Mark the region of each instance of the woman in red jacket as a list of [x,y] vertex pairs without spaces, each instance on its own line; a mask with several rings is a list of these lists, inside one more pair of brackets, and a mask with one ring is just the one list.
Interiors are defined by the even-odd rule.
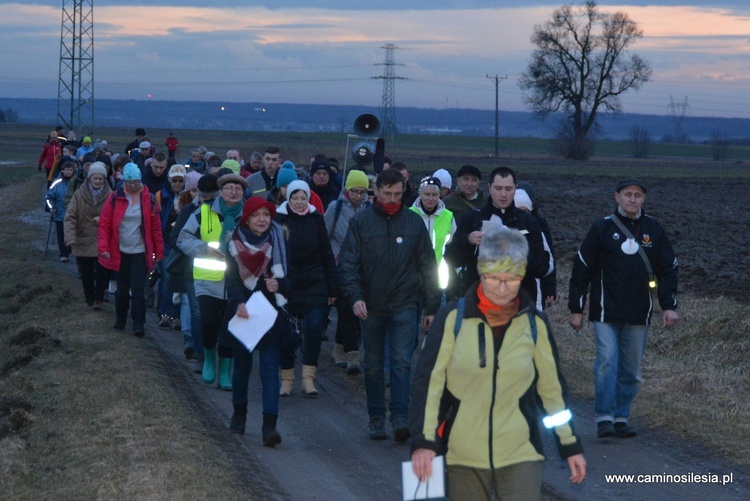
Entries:
[[55,165],[62,153],[62,146],[55,131],[51,131],[44,145],[38,161],[38,171],[42,171],[43,167],[49,182],[51,182],[50,175],[51,170],[55,167]]
[[[148,189],[141,182],[141,171],[135,163],[128,163],[124,169],[122,186],[112,193],[102,209],[99,223],[98,242],[99,263],[107,269],[117,271],[116,321],[113,328],[122,331],[125,327],[129,307],[133,323],[133,334],[137,337],[143,337],[146,307],[145,302],[145,279],[157,262],[163,258],[164,251],[158,207]],[[129,303],[132,297],[132,309]]]

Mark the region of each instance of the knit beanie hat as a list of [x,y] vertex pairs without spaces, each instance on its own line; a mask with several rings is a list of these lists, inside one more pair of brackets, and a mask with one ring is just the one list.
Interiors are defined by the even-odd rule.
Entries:
[[219,192],[219,188],[216,176],[210,174],[206,174],[201,177],[198,181],[197,185],[198,191],[198,195],[204,198],[214,198],[218,196]]
[[[296,171],[295,171],[292,163],[287,161],[282,164],[282,168],[278,171],[277,176],[276,185],[279,189],[283,186],[288,185],[293,181],[297,180],[298,178]],[[292,167],[284,167],[287,163],[292,165]]]
[[242,215],[238,226],[244,226],[252,214],[264,207],[268,209],[272,220],[276,217],[276,208],[273,203],[260,196],[252,196],[243,204]]
[[88,171],[87,175],[87,179],[90,178],[94,174],[99,174],[103,175],[106,180],[107,174],[107,170],[105,164],[97,161],[91,164]]
[[130,180],[141,180],[141,172],[139,167],[135,163],[129,162],[131,163],[126,164],[124,168],[123,175],[123,180],[127,181]]
[[524,189],[516,189],[514,197],[514,202],[515,206],[522,209],[533,210],[533,203],[531,199],[527,193]]
[[310,188],[307,182],[300,180],[294,180],[288,184],[287,189],[287,201],[295,191],[300,190],[304,191],[307,196],[309,202],[310,198]]
[[313,176],[317,171],[322,169],[326,171],[330,176],[332,172],[329,166],[327,159],[320,159],[314,161],[311,166],[310,171],[310,175]]
[[234,174],[238,174],[239,175],[241,170],[241,166],[239,162],[233,159],[227,159],[222,162],[221,167],[224,168],[229,168]]
[[443,169],[438,169],[432,176],[440,180],[442,188],[446,188],[450,190],[452,187],[452,179],[450,174],[447,170]]
[[200,173],[194,171],[190,171],[185,176],[185,182],[184,187],[182,193],[189,191],[198,187],[198,182],[201,177]]
[[358,188],[369,189],[369,180],[365,172],[358,170],[351,170],[348,174],[346,179],[345,188],[347,191],[354,188]]
[[487,273],[507,273],[520,276],[525,276],[527,263],[528,245],[526,238],[520,231],[506,227],[499,223],[487,224],[483,231],[482,240],[479,246],[477,262],[477,269],[480,275]]

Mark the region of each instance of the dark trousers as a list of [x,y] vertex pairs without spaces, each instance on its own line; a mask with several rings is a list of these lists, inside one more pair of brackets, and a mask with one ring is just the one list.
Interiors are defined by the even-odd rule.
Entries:
[[336,330],[336,344],[342,345],[345,352],[358,351],[361,340],[361,324],[358,318],[354,315],[351,304],[342,297],[338,297],[335,304],[336,307],[338,320]]
[[64,234],[64,225],[63,221],[55,221],[57,240],[60,257],[68,258],[71,253],[71,248],[65,245]]
[[117,276],[116,309],[117,320],[125,320],[130,307],[134,328],[140,327],[142,329],[145,323],[145,291],[147,271],[145,253],[130,254],[121,253],[120,267]]
[[[202,329],[201,336],[204,349],[209,350],[213,349],[217,346],[221,332],[226,328],[225,313],[227,306],[227,301],[223,299],[219,299],[211,296],[202,295],[198,297]],[[218,349],[219,357],[224,358],[232,358],[232,352],[231,348],[219,345]]]
[[86,303],[91,303],[95,301],[103,301],[104,293],[108,286],[109,276],[109,271],[100,264],[97,257],[75,257],[80,271],[82,284]]
[[[321,347],[322,336],[325,328],[325,318],[326,306],[322,305],[313,308],[308,312],[303,315],[302,321],[303,331],[302,354],[303,365],[317,366]],[[296,351],[282,352],[280,363],[281,369],[293,369],[295,365]]]

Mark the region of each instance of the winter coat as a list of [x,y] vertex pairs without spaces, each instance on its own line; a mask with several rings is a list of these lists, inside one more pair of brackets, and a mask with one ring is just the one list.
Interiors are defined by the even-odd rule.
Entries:
[[38,161],[38,168],[40,171],[43,167],[47,172],[54,167],[58,158],[61,156],[62,148],[60,141],[47,141],[44,145]]
[[[548,416],[562,417],[567,414],[566,387],[560,368],[557,350],[546,316],[536,311],[531,300],[521,289],[519,309],[496,342],[493,330],[477,306],[478,300],[475,285],[465,296],[464,311],[458,332],[454,332],[458,312],[456,302],[449,303],[436,318],[419,356],[413,380],[409,416],[412,441],[412,451],[423,448],[439,452],[447,439],[446,464],[481,469],[501,468],[523,462],[544,460],[538,414],[540,409]],[[565,458],[581,453],[582,448],[569,419],[560,419],[559,424],[553,428],[560,455]],[[438,427],[444,422],[442,440],[438,434]],[[536,340],[533,334],[532,321],[536,326]]]
[[46,196],[47,204],[52,213],[52,220],[58,222],[62,222],[65,217],[66,206],[65,201],[70,180],[66,179],[59,175],[51,185]]
[[532,298],[537,298],[537,286],[536,279],[544,277],[554,270],[554,260],[549,252],[545,249],[544,240],[539,224],[535,217],[515,207],[514,203],[504,209],[495,208],[490,197],[487,203],[481,210],[466,212],[460,219],[453,239],[446,249],[445,258],[452,268],[464,267],[464,277],[456,293],[457,297],[463,295],[470,285],[479,279],[477,268],[477,246],[472,244],[468,240],[469,234],[475,231],[481,231],[483,222],[491,219],[493,215],[500,218],[503,225],[521,231],[527,239],[529,246],[526,274],[521,285]]
[[[98,238],[98,251],[100,264],[107,269],[119,271],[121,256],[119,247],[120,235],[119,228],[129,202],[124,191],[124,187],[119,187],[116,191],[112,192],[104,205],[100,216]],[[159,214],[159,208],[145,185],[140,193],[140,198],[142,218],[141,230],[145,247],[145,255],[148,273],[154,268],[155,262],[164,258],[164,251]],[[109,259],[101,256],[105,253],[109,253]]]
[[615,209],[615,214],[601,219],[593,224],[583,242],[574,261],[569,287],[569,308],[572,313],[582,313],[584,307],[589,284],[591,284],[591,300],[589,304],[589,319],[593,321],[639,325],[649,325],[653,309],[652,291],[649,286],[649,274],[640,253],[626,254],[620,246],[627,240],[611,218],[616,216],[631,233],[647,256],[657,280],[658,299],[662,310],[674,310],[678,307],[676,298],[678,265],[672,246],[661,224],[655,219],[643,213],[637,219],[633,220],[621,215]]
[[460,191],[456,189],[443,199],[443,201],[448,209],[452,211],[456,220],[460,220],[461,217],[465,212],[473,210],[481,210],[487,203],[488,199],[488,195],[480,189],[477,192],[476,198],[472,200],[468,200],[461,195]]
[[288,234],[289,250],[288,258],[289,264],[289,277],[293,284],[288,300],[288,310],[293,313],[304,314],[318,306],[325,306],[329,297],[336,297],[338,293],[338,283],[334,255],[328,237],[323,216],[310,205],[310,212],[302,216],[291,211],[288,206],[288,202],[284,202],[277,210],[276,222],[282,226]]
[[322,204],[323,208],[323,212],[325,212],[331,203],[339,197],[339,193],[330,182],[325,186],[319,187],[312,184],[310,185],[311,191],[315,193],[320,197]]
[[105,183],[99,200],[95,203],[89,188],[85,186],[74,194],[67,209],[64,221],[65,244],[71,247],[73,255],[77,257],[98,257],[98,223],[94,218],[99,217],[105,204],[108,200],[111,193],[109,186]]
[[433,315],[439,307],[441,292],[438,285],[435,256],[426,227],[418,215],[403,207],[391,217],[376,204],[357,214],[350,222],[347,236],[343,244],[339,261],[342,292],[349,304],[364,300],[369,314],[389,317],[410,309],[416,309],[421,298],[426,315]]
[[156,194],[164,188],[172,189],[167,181],[168,177],[168,172],[166,169],[160,177],[155,176],[150,166],[150,165],[143,168],[142,184],[148,187],[151,193]]

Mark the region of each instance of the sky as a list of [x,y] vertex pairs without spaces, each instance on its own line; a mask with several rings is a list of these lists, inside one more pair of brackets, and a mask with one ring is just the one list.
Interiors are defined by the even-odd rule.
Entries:
[[[534,26],[544,24],[563,2],[546,0],[281,0],[179,1],[150,1],[94,1],[94,63],[95,99],[191,100],[219,102],[300,103],[380,106],[383,96],[386,44],[395,44],[395,107],[495,109],[495,76],[500,77],[498,91],[500,110],[525,111],[518,79],[528,63],[533,48],[530,39]],[[598,1],[601,11],[624,12],[644,30],[644,36],[630,49],[652,64],[653,77],[641,90],[622,97],[625,112],[658,115],[685,110],[688,116],[750,117],[750,2],[746,0],[664,0],[660,1]],[[57,98],[62,10],[62,1],[27,0],[23,3],[0,1],[0,98]]]

